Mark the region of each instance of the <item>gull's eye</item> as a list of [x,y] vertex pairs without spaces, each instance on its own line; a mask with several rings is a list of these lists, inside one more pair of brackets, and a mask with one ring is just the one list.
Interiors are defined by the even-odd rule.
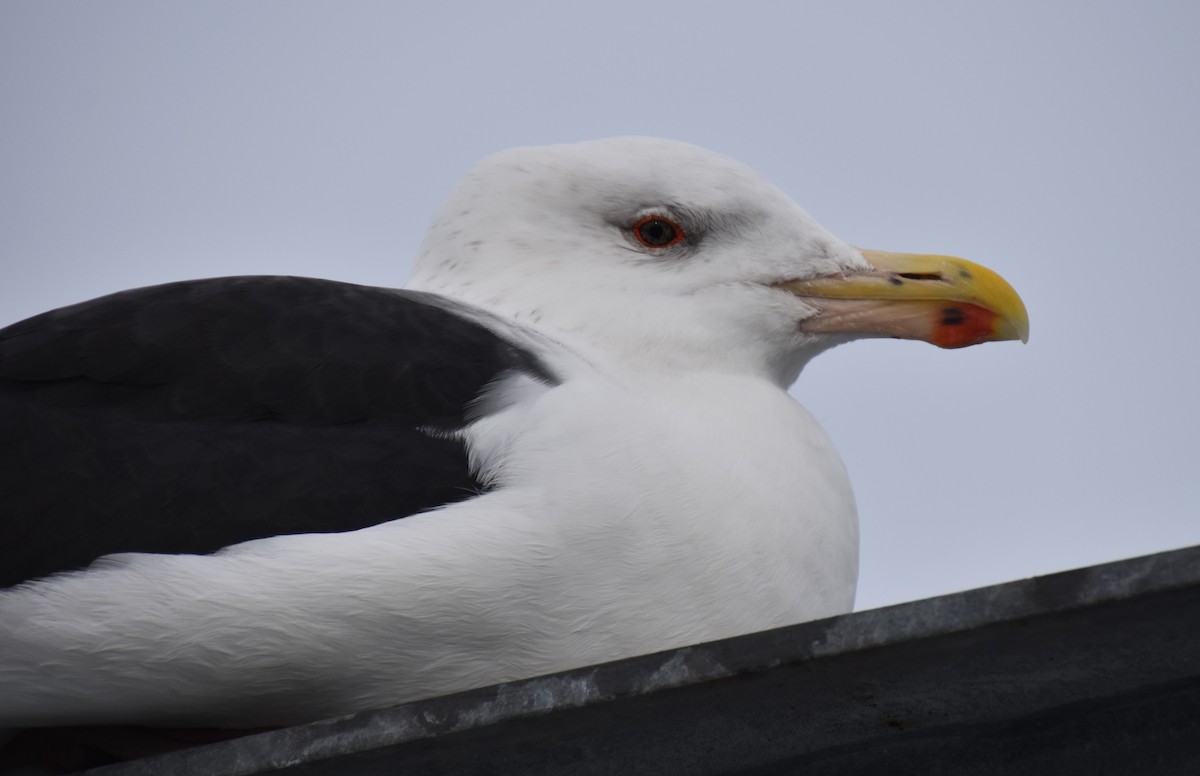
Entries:
[[683,229],[671,220],[659,215],[651,215],[643,218],[636,223],[633,228],[633,234],[640,243],[650,248],[664,248],[672,246],[682,241],[685,236]]

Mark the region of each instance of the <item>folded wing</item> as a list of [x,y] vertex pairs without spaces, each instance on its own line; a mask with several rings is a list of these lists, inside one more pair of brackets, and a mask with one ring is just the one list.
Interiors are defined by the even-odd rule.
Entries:
[[237,542],[279,534],[352,530],[471,497],[482,487],[468,469],[466,452],[452,432],[464,425],[477,395],[499,375],[516,370],[547,379],[537,357],[455,311],[456,305],[435,295],[295,277],[234,277],[182,282],[127,291],[36,316],[0,332],[0,587],[85,565],[101,555],[117,552],[206,553]]

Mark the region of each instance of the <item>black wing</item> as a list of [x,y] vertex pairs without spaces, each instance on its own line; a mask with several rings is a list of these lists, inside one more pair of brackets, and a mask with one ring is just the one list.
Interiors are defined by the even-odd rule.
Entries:
[[293,277],[233,277],[177,283],[123,292],[37,316],[0,331],[0,587],[86,564],[102,554],[127,551],[204,553],[245,540],[286,533],[342,531],[359,528],[473,496],[481,487],[470,473],[462,444],[428,432],[463,427],[469,403],[499,374],[516,369],[549,380],[537,357],[452,311],[453,305],[433,295]]

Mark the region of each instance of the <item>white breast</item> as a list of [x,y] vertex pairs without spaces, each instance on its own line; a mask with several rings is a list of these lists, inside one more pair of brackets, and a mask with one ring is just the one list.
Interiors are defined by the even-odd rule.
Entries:
[[[831,442],[809,414],[780,388],[757,378],[716,374],[677,376],[640,375],[633,384],[598,375],[554,388],[510,417],[501,414],[480,423],[472,432],[484,469],[493,466],[505,497],[536,503],[535,516],[565,562],[562,576],[546,579],[543,587],[561,597],[570,609],[590,612],[589,641],[598,660],[779,626],[851,610],[857,573],[857,518],[847,475]],[[496,431],[513,422],[525,428],[517,438]],[[499,461],[489,461],[488,444],[501,437],[506,443],[492,446]],[[576,642],[570,651],[589,648]]]

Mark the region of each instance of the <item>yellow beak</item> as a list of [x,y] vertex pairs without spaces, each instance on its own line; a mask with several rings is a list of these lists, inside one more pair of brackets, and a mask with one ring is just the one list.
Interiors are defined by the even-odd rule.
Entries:
[[1024,304],[1011,285],[990,269],[956,257],[861,250],[871,269],[851,274],[782,283],[778,286],[800,297],[820,312],[800,324],[804,331],[871,335],[923,340],[948,349],[1001,340],[1028,340],[1029,322]]

